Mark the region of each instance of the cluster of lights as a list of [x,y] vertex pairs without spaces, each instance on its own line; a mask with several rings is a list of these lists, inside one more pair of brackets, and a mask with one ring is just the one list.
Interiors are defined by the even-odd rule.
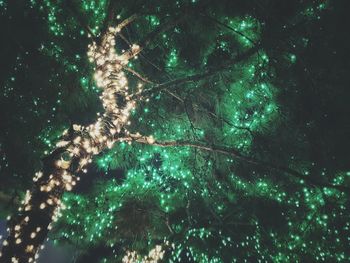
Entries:
[[[162,260],[164,257],[165,252],[166,252],[164,248],[169,246],[169,241],[166,241],[164,246],[160,245],[156,245],[154,248],[149,251],[148,255],[142,257],[135,251],[127,251],[125,256],[123,257],[122,262],[125,263],[156,263]],[[172,244],[173,249],[174,248],[174,244]]]
[[[57,160],[56,164],[59,171],[59,180],[55,179],[57,175],[53,175],[50,179],[51,183],[45,184],[41,184],[40,191],[47,193],[53,193],[53,190],[62,184],[67,191],[71,191],[79,177],[74,176],[70,169],[75,158],[79,158],[79,169],[86,172],[85,166],[90,162],[93,155],[97,153],[104,147],[112,147],[115,140],[111,135],[117,135],[121,131],[115,123],[111,122],[113,116],[120,116],[114,119],[125,116],[119,112],[114,112],[114,109],[119,109],[113,106],[116,99],[120,94],[124,95],[127,104],[132,101],[127,92],[122,93],[112,92],[110,96],[105,90],[108,86],[108,77],[113,78],[114,73],[121,73],[122,68],[127,62],[130,53],[125,53],[124,57],[120,56],[114,56],[115,60],[109,57],[110,61],[108,63],[106,57],[107,48],[102,49],[95,44],[91,44],[89,52],[90,60],[99,64],[100,70],[96,70],[95,77],[99,87],[104,90],[101,97],[105,110],[111,114],[101,116],[96,124],[86,127],[74,125],[73,128],[75,135],[73,142],[69,139],[60,141],[57,145],[58,148],[68,147],[71,160],[64,158]],[[258,194],[263,197],[269,199],[275,199],[286,204],[298,207],[300,202],[304,199],[298,196],[293,196],[289,193],[277,188],[271,183],[254,182],[240,180],[239,177],[234,176],[233,180],[236,193],[240,188],[245,195],[254,196]],[[242,125],[241,111],[245,108],[232,107],[237,101],[237,96],[228,96],[227,100],[222,104],[229,105],[229,109],[226,110],[229,116],[233,116],[233,122],[238,125]],[[44,202],[40,203],[40,208],[44,210],[53,205],[57,205],[57,209],[55,209],[53,218],[59,217],[61,207],[60,200],[53,197]],[[259,111],[252,116],[248,115],[243,119],[247,119],[244,124],[251,129],[257,129],[262,123],[254,121],[260,116]],[[286,216],[291,231],[296,232],[300,231],[299,226],[291,222],[298,222],[296,215],[292,214]],[[243,105],[245,99],[249,102],[253,101],[256,103],[257,97],[255,92],[248,91],[246,94],[243,94],[244,100],[238,101],[238,105]],[[259,233],[248,240],[257,240],[258,241],[243,242],[240,246],[245,250],[249,247],[253,247],[259,241]],[[315,193],[305,194],[305,202],[310,208],[317,207],[317,202],[311,198]],[[237,133],[237,129],[230,128],[225,131],[225,137],[231,139],[226,142],[243,141],[232,137],[232,133]],[[258,71],[252,65],[252,69],[247,67],[247,78],[249,81],[258,75]],[[29,211],[33,208],[30,204],[31,194],[29,191],[26,196],[25,206],[22,210]],[[290,260],[288,252],[277,256],[276,259],[280,257],[280,261],[286,260]],[[188,231],[189,233],[202,237],[205,230],[201,231]],[[275,243],[281,243],[276,247],[281,248],[279,245],[283,243],[271,232],[271,236]],[[120,28],[110,28],[110,35],[116,35],[120,30]],[[30,235],[33,240],[41,230],[36,228]],[[241,82],[231,89],[237,92],[237,86],[240,85],[242,90],[247,90],[245,86]],[[318,246],[315,250],[322,258],[325,251],[321,252],[322,246]],[[43,175],[40,171],[33,180],[39,182]],[[242,22],[239,29],[244,30],[251,25]],[[128,124],[128,115],[125,119],[121,118],[119,124]],[[332,190],[326,189],[324,191],[326,195],[336,195]],[[243,142],[241,147],[245,148],[250,145],[250,140]],[[154,141],[152,136],[147,138],[139,138],[147,140],[151,145]],[[14,229],[20,232],[24,223],[15,226]],[[24,242],[23,238],[16,238],[15,241],[19,245]],[[134,53],[138,53],[139,47],[135,44],[132,49]],[[182,137],[187,127],[177,130]],[[25,251],[30,251],[36,248],[32,245],[28,245]],[[205,187],[202,194],[207,199],[209,195]],[[342,214],[332,213],[332,218],[340,217]],[[245,37],[241,37],[242,41],[246,41],[247,46],[251,44]],[[330,219],[323,218],[319,224],[323,224]],[[122,75],[117,75],[122,84],[124,81]],[[269,115],[263,116],[266,121],[272,119]],[[219,188],[223,190],[225,186],[217,182]],[[310,242],[305,244],[310,247],[317,246]],[[112,72],[109,76],[103,65]],[[259,254],[261,249],[259,246],[254,248]],[[23,221],[29,223],[29,217],[25,217]],[[136,252],[128,252],[128,255],[136,255]],[[18,258],[12,258],[12,262],[18,262]],[[174,155],[171,154],[172,162],[174,164]],[[209,259],[202,260],[202,262],[210,262]],[[349,223],[346,223],[347,229],[347,232],[349,228]],[[250,120],[254,120],[253,126],[251,125]],[[235,162],[231,158],[227,162]],[[3,245],[9,245],[6,240]],[[194,254],[193,250],[185,248]],[[69,138],[69,131],[65,133]],[[309,221],[312,222],[313,218],[310,217]],[[232,189],[226,191],[232,193]],[[322,217],[316,216],[317,220]],[[114,66],[111,61],[116,62]],[[268,90],[263,94],[268,94]],[[316,212],[311,212],[308,216]],[[114,36],[109,38],[113,40]],[[178,167],[173,170],[179,170]],[[344,206],[342,210],[346,211]],[[48,228],[51,229],[51,223]],[[290,243],[296,243],[294,240]],[[301,235],[305,231],[301,231]],[[34,260],[31,258],[29,262]],[[114,44],[112,40],[110,43]],[[326,231],[333,231],[329,229]]]
[[[56,150],[61,150],[59,156],[54,163],[54,169],[48,176],[41,172],[37,172],[32,180],[35,182],[36,187],[32,192],[27,191],[25,198],[19,210],[21,215],[20,220],[12,229],[7,229],[10,233],[9,238],[2,243],[5,248],[11,242],[18,246],[23,246],[24,254],[19,254],[19,257],[12,257],[12,262],[21,262],[25,261],[34,262],[38,257],[38,247],[41,243],[35,241],[42,229],[40,226],[35,227],[32,223],[30,227],[34,227],[33,231],[30,231],[29,236],[24,236],[24,232],[28,235],[27,231],[22,231],[24,227],[28,231],[30,220],[30,211],[42,210],[41,214],[51,215],[51,222],[55,222],[61,216],[61,211],[64,207],[61,198],[64,191],[71,191],[80,178],[73,173],[83,172],[87,172],[86,165],[92,162],[92,157],[107,148],[111,148],[122,130],[127,134],[129,133],[124,127],[130,124],[129,119],[130,113],[136,106],[135,100],[130,95],[128,89],[128,82],[122,70],[123,66],[127,65],[130,58],[135,57],[140,50],[139,46],[133,45],[130,50],[119,55],[115,52],[115,35],[122,29],[119,27],[110,27],[107,32],[103,37],[99,46],[95,42],[88,47],[88,56],[90,61],[95,63],[95,80],[98,87],[102,89],[102,94],[100,98],[105,111],[98,118],[96,122],[86,127],[78,125],[73,125],[72,129],[64,131],[60,141],[56,145]],[[42,199],[36,207],[35,204],[37,195]],[[48,231],[53,227],[49,222]],[[13,253],[22,253],[19,249]],[[143,89],[140,83],[138,90]]]

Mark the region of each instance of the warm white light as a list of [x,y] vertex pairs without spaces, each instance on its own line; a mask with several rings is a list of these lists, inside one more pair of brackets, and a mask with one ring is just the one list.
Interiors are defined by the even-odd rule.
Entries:
[[34,247],[33,245],[28,245],[26,248],[26,252],[28,253],[33,251]]
[[[61,214],[60,211],[65,208],[59,199],[55,197],[53,191],[58,188],[59,189],[65,188],[67,191],[71,191],[79,178],[67,171],[72,171],[88,173],[86,167],[92,161],[92,157],[107,148],[112,148],[116,140],[116,135],[122,131],[126,125],[130,125],[130,115],[136,104],[128,90],[129,90],[128,81],[123,71],[131,58],[136,56],[141,51],[141,47],[136,44],[131,45],[130,50],[118,54],[115,49],[115,36],[122,28],[117,26],[112,28],[111,26],[99,45],[94,42],[88,46],[88,50],[87,54],[90,61],[95,63],[96,67],[94,74],[96,85],[102,90],[100,98],[105,112],[97,115],[99,116],[96,122],[88,126],[84,126],[73,124],[72,129],[64,130],[62,139],[56,144],[56,148],[63,148],[67,154],[61,155],[61,159],[55,160],[56,170],[50,175],[48,181],[45,173],[45,180],[40,181],[40,188],[41,194],[46,195],[47,200],[40,204],[39,208],[44,209],[49,205],[54,207],[54,213],[49,215],[55,222]],[[28,190],[23,203],[25,212],[32,209],[31,194]],[[25,228],[27,224],[23,223],[22,227],[20,224],[14,227],[16,237],[15,244],[19,244],[23,241],[19,238],[21,227]],[[37,172],[32,181],[37,182],[44,176],[43,172]],[[38,227],[35,232],[30,233],[30,238],[34,239],[42,228]],[[36,245],[29,245],[25,244],[28,253],[36,249]],[[125,102],[121,105],[117,104],[121,95]],[[72,164],[76,160],[79,165],[73,169]],[[143,84],[139,84],[137,88],[140,92]],[[27,223],[30,221],[28,216],[23,220]],[[149,137],[150,143],[154,143],[153,137]],[[12,258],[12,262],[18,262],[17,258]],[[8,245],[6,239],[3,243],[4,246]],[[33,258],[29,258],[29,262],[34,262]],[[50,230],[52,227],[50,223],[47,228]],[[35,260],[39,256],[35,254]],[[47,209],[46,213],[52,209]],[[159,250],[154,250],[159,254]],[[20,207],[20,211],[24,208]]]

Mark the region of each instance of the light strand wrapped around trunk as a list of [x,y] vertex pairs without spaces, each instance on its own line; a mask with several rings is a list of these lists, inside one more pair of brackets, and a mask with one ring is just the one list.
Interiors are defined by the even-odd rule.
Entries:
[[88,126],[73,125],[70,129],[65,131],[53,151],[43,159],[43,170],[37,173],[34,178],[34,185],[32,191],[27,191],[26,197],[14,218],[8,218],[8,237],[3,242],[3,246],[0,255],[0,262],[7,263],[20,263],[35,262],[51,227],[53,222],[59,217],[60,211],[64,206],[61,201],[64,192],[72,190],[79,180],[78,174],[86,171],[87,165],[92,161],[92,157],[107,148],[111,148],[125,130],[125,126],[129,124],[129,115],[136,105],[135,100],[128,94],[128,82],[122,70],[125,64],[140,51],[139,47],[135,44],[125,53],[118,55],[115,50],[115,36],[120,31],[120,27],[110,27],[98,46],[94,41],[88,48],[88,59],[95,64],[95,80],[98,87],[102,89],[101,100],[105,112],[98,118],[96,122]]

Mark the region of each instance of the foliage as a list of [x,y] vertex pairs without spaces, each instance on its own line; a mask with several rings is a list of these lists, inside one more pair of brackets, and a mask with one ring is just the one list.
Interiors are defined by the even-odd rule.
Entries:
[[[31,173],[39,167],[40,156],[51,149],[58,135],[72,123],[89,124],[101,109],[90,65],[85,54],[89,41],[87,27],[97,36],[101,33],[109,8],[117,10],[110,22],[114,25],[136,12],[141,16],[122,32],[131,43],[139,43],[152,31],[179,16],[185,16],[184,20],[156,37],[129,67],[155,83],[144,84],[148,88],[203,72],[213,73],[200,79],[170,86],[151,95],[148,101],[141,101],[131,117],[130,132],[151,135],[159,141],[193,141],[235,149],[245,155],[262,161],[260,166],[234,157],[187,146],[168,147],[122,142],[99,155],[92,164],[92,169],[74,193],[66,194],[64,200],[66,208],[50,236],[59,244],[66,243],[88,255],[97,248],[105,248],[96,260],[111,262],[121,259],[129,249],[145,255],[156,245],[168,240],[175,245],[165,254],[168,262],[289,262],[334,261],[345,262],[349,260],[349,193],[309,184],[308,180],[349,186],[349,168],[347,160],[349,123],[346,117],[349,112],[344,81],[349,65],[331,53],[344,50],[332,30],[339,26],[334,24],[342,5],[337,2],[311,1],[221,1],[219,5],[212,1],[119,1],[112,8],[107,1],[86,0],[73,2],[44,0],[27,3],[3,3],[2,24],[9,25],[14,29],[3,34],[16,45],[3,44],[2,51],[11,50],[4,60],[8,63],[3,74],[1,103],[11,114],[1,115],[0,149],[4,151],[0,166],[1,189],[10,186],[22,191],[30,185]],[[304,176],[305,180],[264,165],[270,163],[293,169]],[[234,61],[239,55],[257,46],[257,51],[241,61]],[[117,50],[125,49],[128,45],[119,38],[116,45]],[[129,81],[136,86],[139,79],[132,74],[128,74]],[[15,27],[11,15],[23,25]],[[27,31],[35,29],[35,39]]]

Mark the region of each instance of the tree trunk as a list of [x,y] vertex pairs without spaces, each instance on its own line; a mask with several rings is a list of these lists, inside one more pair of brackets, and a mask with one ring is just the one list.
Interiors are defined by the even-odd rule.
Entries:
[[[27,192],[25,200],[17,215],[9,220],[8,225],[10,233],[7,239],[3,244],[1,262],[34,262],[35,255],[47,236],[51,223],[59,210],[61,198],[65,190],[65,185],[62,181],[61,170],[56,167],[55,163],[61,159],[61,154],[67,150],[57,150],[50,154],[43,162],[43,173],[37,173],[35,179],[38,178],[31,192]],[[52,184],[53,180],[59,182],[59,184]]]
[[86,171],[85,167],[90,162],[92,157],[107,148],[111,148],[118,137],[127,132],[124,127],[128,123],[130,111],[135,107],[135,101],[129,96],[127,81],[122,71],[123,67],[139,50],[138,46],[134,46],[128,51],[120,55],[116,54],[114,48],[114,38],[120,28],[111,28],[104,36],[98,47],[95,42],[89,46],[88,56],[90,60],[95,62],[96,66],[95,77],[97,85],[103,90],[101,99],[105,112],[96,122],[89,126],[85,127],[74,125],[63,134],[55,150],[48,155],[43,161],[43,171],[35,174],[33,190],[26,192],[26,197],[19,209],[18,214],[9,220],[8,228],[9,234],[3,245],[0,257],[0,263],[21,263],[34,262],[37,257],[41,246],[46,239],[53,222],[57,219],[63,206],[61,200],[65,191],[71,191],[79,179],[78,174]]

